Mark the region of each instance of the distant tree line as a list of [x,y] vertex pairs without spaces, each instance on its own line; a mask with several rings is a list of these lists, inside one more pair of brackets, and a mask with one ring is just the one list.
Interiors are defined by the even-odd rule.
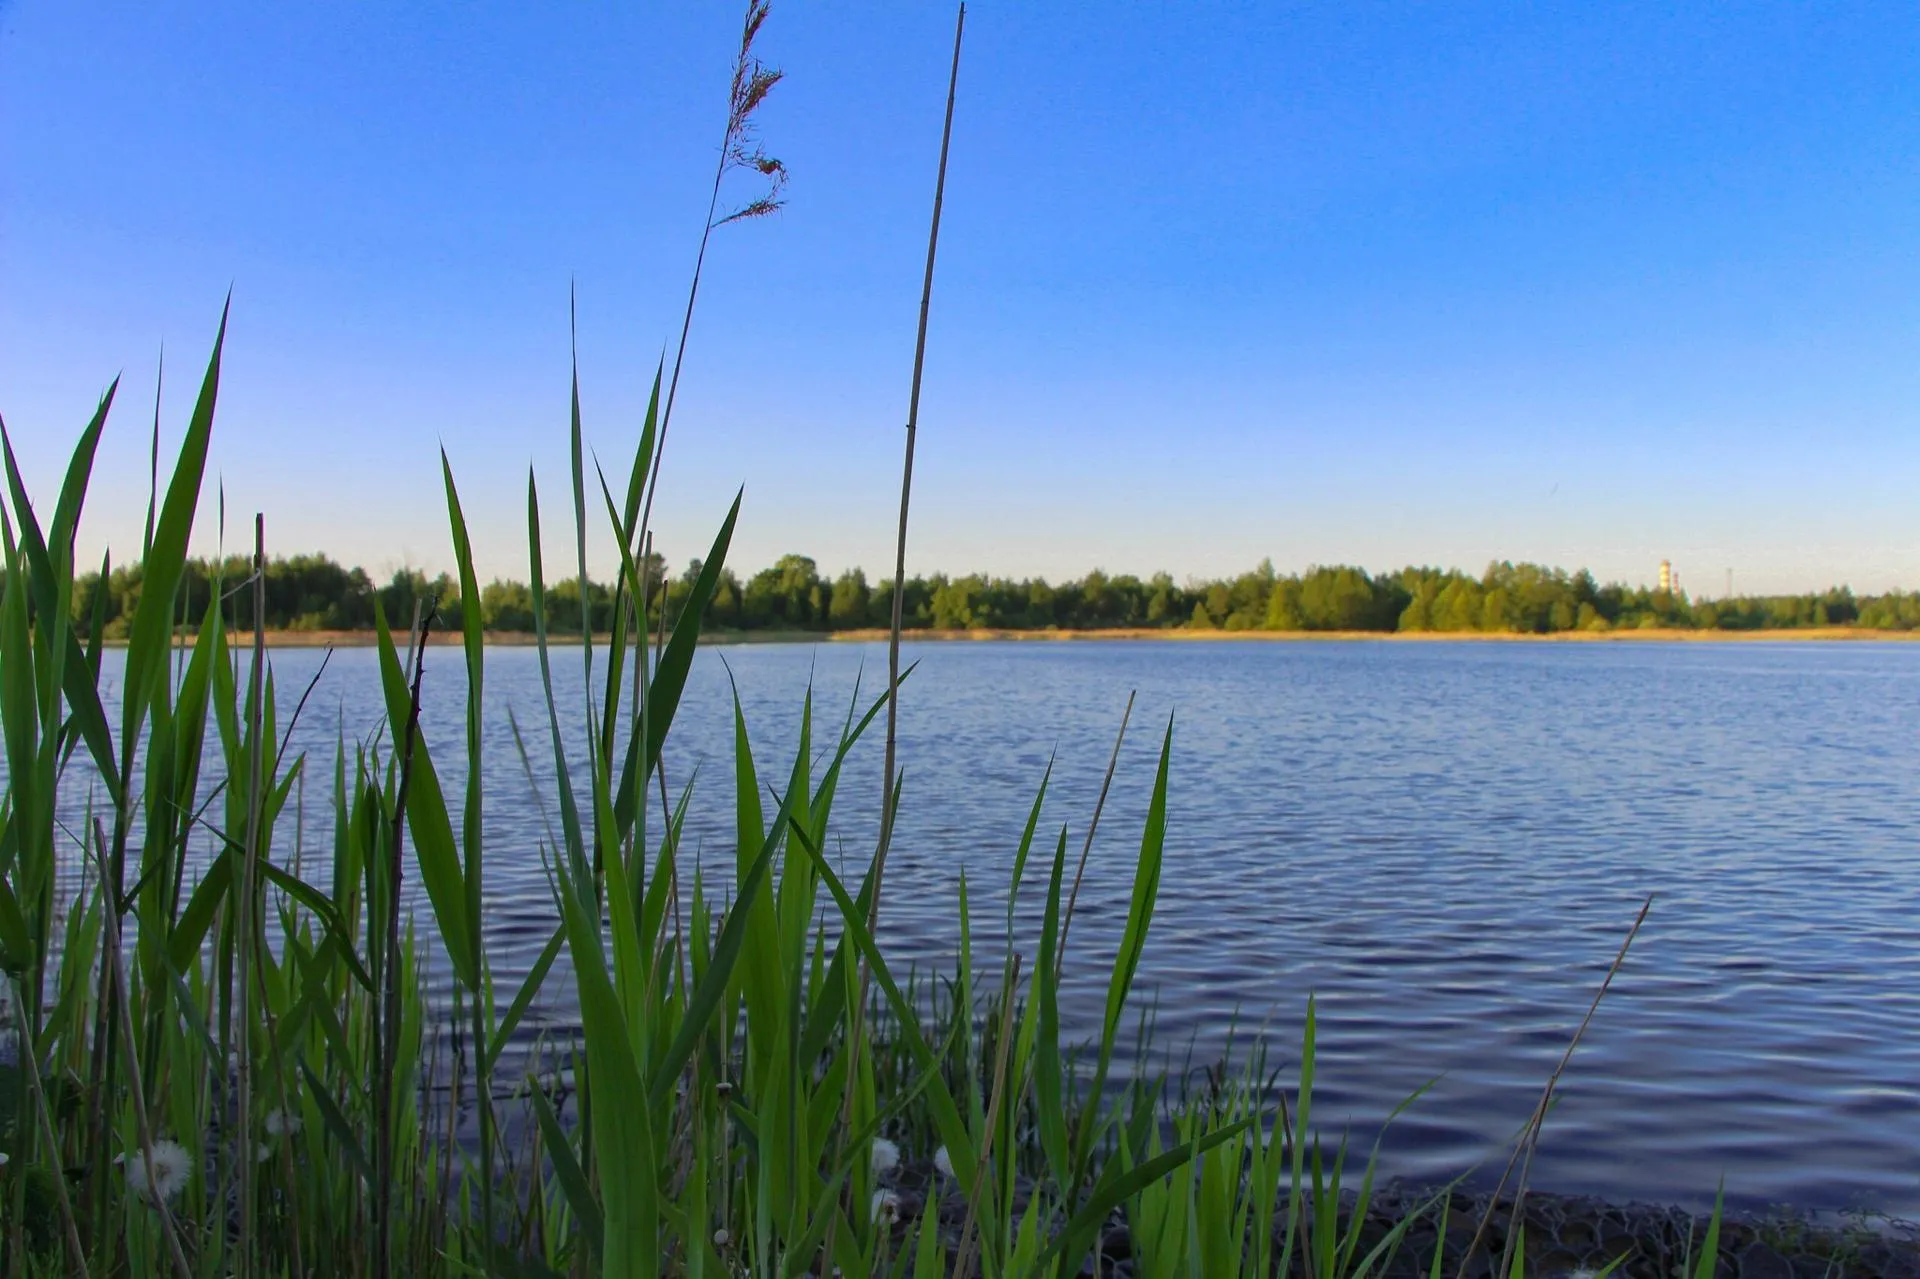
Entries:
[[[1299,575],[1281,575],[1268,563],[1231,579],[1177,582],[1166,572],[1144,579],[1095,571],[1073,581],[937,574],[906,581],[903,608],[905,627],[914,630],[1222,629],[1229,631],[1485,632],[1534,634],[1643,628],[1742,630],[1844,626],[1896,630],[1920,627],[1920,592],[1857,597],[1845,586],[1814,594],[1693,600],[1683,593],[1596,582],[1592,574],[1498,561],[1476,576],[1453,570],[1412,567],[1378,576],[1352,566],[1315,567]],[[703,621],[715,630],[821,632],[886,627],[891,615],[891,590],[854,568],[828,580],[808,556],[789,555],[744,579],[726,570]],[[269,630],[356,630],[372,628],[376,599],[396,628],[410,623],[416,601],[431,601],[449,621],[458,614],[458,583],[404,568],[378,584],[368,573],[315,554],[270,560],[265,573],[265,619]],[[247,561],[237,558],[189,561],[183,581],[183,616],[199,618],[217,590],[232,625],[251,628],[253,600]],[[80,577],[71,602],[77,619],[90,621],[99,609],[109,638],[124,634],[140,598],[142,569],[136,564]],[[578,634],[585,617],[597,632],[609,629],[613,601],[609,583],[589,581],[583,606],[580,581],[569,577],[547,587],[548,625],[554,633]],[[489,631],[528,632],[533,626],[531,592],[522,582],[497,579],[481,587],[481,611]],[[675,576],[657,555],[648,566],[647,626],[678,620],[701,566],[697,561]]]

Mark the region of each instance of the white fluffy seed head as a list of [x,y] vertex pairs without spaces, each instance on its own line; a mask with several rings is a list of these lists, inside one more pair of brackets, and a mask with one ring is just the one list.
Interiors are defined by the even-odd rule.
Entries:
[[885,1138],[876,1138],[872,1144],[871,1161],[872,1170],[875,1175],[883,1175],[892,1171],[898,1166],[900,1159],[900,1151],[897,1143]]
[[879,1189],[873,1193],[871,1203],[871,1217],[874,1222],[880,1224],[889,1224],[896,1220],[899,1214],[899,1197],[894,1191],[887,1189]]
[[934,1162],[937,1171],[944,1177],[953,1178],[955,1175],[950,1155],[946,1146],[942,1145],[935,1151]]
[[730,1234],[725,1228],[715,1229],[713,1236],[713,1242],[716,1247],[722,1249],[726,1248],[730,1242]]
[[136,1195],[149,1203],[170,1201],[178,1196],[188,1183],[192,1170],[192,1158],[185,1148],[173,1141],[157,1141],[145,1155],[135,1151],[120,1157],[129,1188]]
[[264,1130],[269,1136],[280,1137],[296,1134],[301,1130],[302,1122],[300,1116],[284,1108],[276,1108],[269,1111],[264,1118]]

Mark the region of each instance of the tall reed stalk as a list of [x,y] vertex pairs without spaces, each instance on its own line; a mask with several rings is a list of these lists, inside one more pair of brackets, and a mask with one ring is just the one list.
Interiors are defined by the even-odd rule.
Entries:
[[893,800],[897,754],[897,695],[901,676],[899,662],[903,617],[906,555],[914,458],[930,309],[965,21],[965,3],[959,4],[919,312],[905,436],[900,505],[896,542],[896,565],[889,629],[888,654],[889,697],[883,763],[883,786],[874,898],[870,909],[872,922],[877,925],[881,883],[891,840],[895,807]]

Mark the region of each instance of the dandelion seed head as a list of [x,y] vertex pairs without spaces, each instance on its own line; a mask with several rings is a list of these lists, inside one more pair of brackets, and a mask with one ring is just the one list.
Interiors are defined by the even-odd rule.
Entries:
[[172,1140],[158,1141],[143,1155],[138,1151],[120,1156],[117,1162],[122,1164],[129,1189],[137,1196],[150,1203],[170,1201],[178,1196],[188,1183],[192,1170],[192,1157],[184,1147]]
[[900,1150],[896,1143],[885,1138],[876,1138],[873,1143],[871,1156],[872,1170],[876,1175],[883,1175],[894,1170],[900,1161]]

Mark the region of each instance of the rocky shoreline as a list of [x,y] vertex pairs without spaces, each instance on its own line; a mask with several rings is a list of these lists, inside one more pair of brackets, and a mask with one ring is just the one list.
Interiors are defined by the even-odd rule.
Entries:
[[[1528,1191],[1523,1207],[1525,1274],[1531,1279],[1589,1279],[1624,1257],[1612,1274],[1628,1279],[1692,1279],[1707,1235],[1708,1215],[1673,1207]],[[1920,1279],[1920,1225],[1903,1221],[1781,1212],[1762,1216],[1726,1215],[1720,1225],[1717,1279]],[[1385,1279],[1428,1279],[1438,1245],[1446,1278],[1494,1279],[1513,1224],[1513,1197],[1455,1190],[1447,1206],[1445,1240],[1439,1238],[1437,1206],[1409,1227],[1388,1265],[1369,1272]],[[957,1250],[968,1207],[953,1184],[925,1161],[904,1161],[881,1180],[896,1196],[897,1246],[909,1246],[913,1228],[933,1195],[949,1257]],[[1375,1192],[1360,1226],[1356,1263],[1440,1192],[1392,1184]],[[1098,1258],[1082,1271],[1112,1279],[1136,1279],[1132,1242],[1124,1218],[1117,1213],[1102,1233]],[[1343,1237],[1357,1204],[1348,1193],[1337,1215]],[[1015,1206],[1025,1205],[1029,1187],[1015,1188]],[[1492,1220],[1476,1247],[1474,1235],[1491,1212]],[[1295,1274],[1307,1274],[1296,1244]],[[1275,1237],[1286,1227],[1283,1213]]]

